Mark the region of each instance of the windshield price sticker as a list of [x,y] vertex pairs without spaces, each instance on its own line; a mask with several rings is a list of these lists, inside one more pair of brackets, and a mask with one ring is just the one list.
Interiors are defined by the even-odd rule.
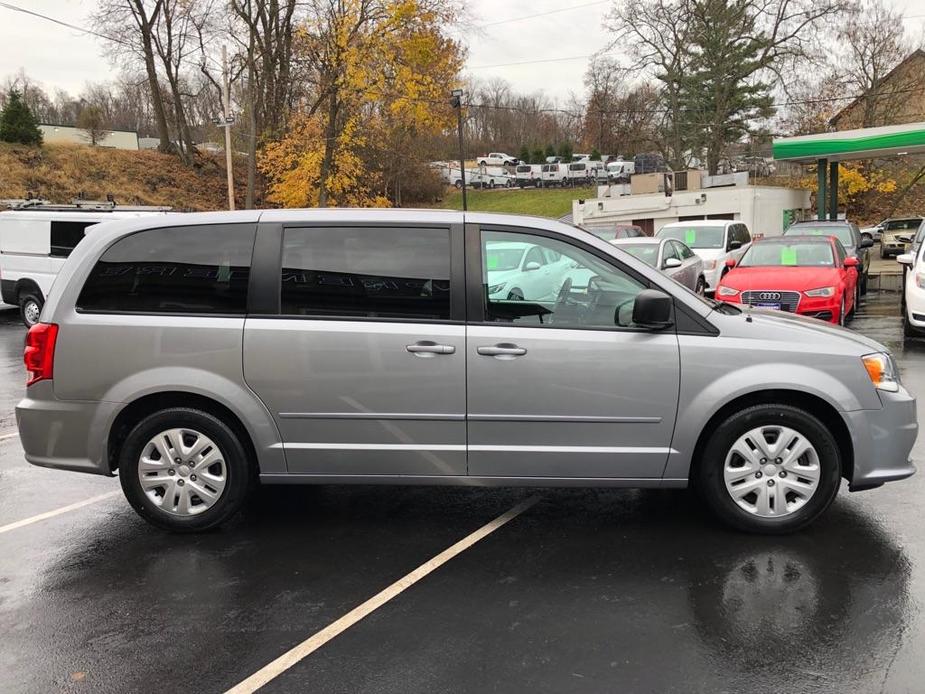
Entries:
[[688,229],[685,233],[685,243],[688,245],[695,243],[696,239],[696,230],[692,229]]
[[498,268],[499,264],[499,257],[496,255],[488,255],[486,263],[488,270],[494,270]]
[[782,265],[797,265],[797,256],[796,249],[792,247],[782,247],[780,256]]

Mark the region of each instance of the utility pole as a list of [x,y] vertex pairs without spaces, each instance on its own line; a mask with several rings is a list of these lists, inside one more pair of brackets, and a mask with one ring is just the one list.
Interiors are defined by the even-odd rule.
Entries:
[[462,113],[461,109],[463,93],[463,89],[454,89],[451,93],[451,104],[457,111],[459,154],[463,211],[467,211],[467,199],[465,169],[465,163]]
[[225,132],[225,144],[228,198],[229,210],[233,211],[235,208],[231,142],[231,135],[230,130],[234,120],[231,114],[230,101],[230,77],[228,68],[227,53],[227,47],[223,45],[222,53],[223,65],[223,125]]

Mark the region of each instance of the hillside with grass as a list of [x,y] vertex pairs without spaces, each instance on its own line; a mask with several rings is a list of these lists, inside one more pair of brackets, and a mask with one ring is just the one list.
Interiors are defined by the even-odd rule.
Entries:
[[[85,199],[103,199],[111,193],[119,204],[152,205],[168,205],[179,211],[199,211],[227,209],[227,184],[223,157],[199,156],[193,166],[185,166],[177,157],[150,150],[132,151],[73,145],[48,145],[36,147],[0,143],[0,199],[24,198],[28,192],[55,203],[68,203],[82,192]],[[243,205],[245,186],[244,161],[235,162],[236,196],[239,205]]]

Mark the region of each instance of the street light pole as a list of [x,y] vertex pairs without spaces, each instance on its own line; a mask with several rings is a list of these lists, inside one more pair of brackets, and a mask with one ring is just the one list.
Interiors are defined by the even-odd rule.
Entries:
[[465,171],[465,163],[463,133],[463,128],[462,113],[461,109],[463,93],[463,89],[454,89],[451,93],[451,104],[457,111],[458,140],[459,148],[459,156],[463,211],[467,211],[467,197]]

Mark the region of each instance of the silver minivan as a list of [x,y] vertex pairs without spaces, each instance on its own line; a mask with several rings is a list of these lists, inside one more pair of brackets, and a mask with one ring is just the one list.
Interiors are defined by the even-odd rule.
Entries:
[[[25,457],[35,465],[117,476],[130,503],[146,519],[169,530],[194,531],[217,525],[239,510],[254,483],[587,486],[666,488],[694,487],[718,517],[740,529],[777,534],[806,526],[829,506],[845,478],[851,490],[867,489],[914,474],[909,455],[918,431],[914,399],[900,383],[892,355],[876,341],[813,320],[704,300],[635,257],[585,231],[548,219],[445,211],[369,210],[278,210],[178,215],[101,224],[88,233],[68,258],[27,341],[24,358],[29,375],[26,394],[16,411]],[[524,273],[542,273],[548,292],[514,295],[491,287],[514,265]],[[535,264],[518,263],[524,247],[540,249]]]

